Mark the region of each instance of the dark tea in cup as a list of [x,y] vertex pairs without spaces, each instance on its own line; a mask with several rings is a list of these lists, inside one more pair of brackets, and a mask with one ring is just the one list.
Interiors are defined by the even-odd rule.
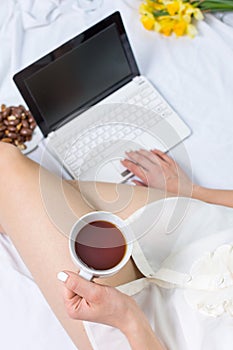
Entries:
[[108,277],[120,271],[120,269],[124,267],[130,258],[133,248],[133,233],[128,223],[113,213],[101,211],[97,211],[88,213],[81,217],[76,221],[71,229],[69,240],[69,248],[72,259],[79,268],[79,275],[87,280],[91,280],[95,277]]
[[87,266],[92,269],[99,270],[106,270],[110,269],[119,264],[125,255],[126,249],[126,242],[124,237],[121,231],[117,226],[110,222],[101,220],[88,223],[82,227],[77,236],[75,240],[75,251],[77,255],[82,261]]

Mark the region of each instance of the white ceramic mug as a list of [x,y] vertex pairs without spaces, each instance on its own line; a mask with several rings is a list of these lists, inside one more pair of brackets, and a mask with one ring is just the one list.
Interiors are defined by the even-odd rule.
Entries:
[[[126,264],[130,257],[132,253],[133,243],[133,234],[129,225],[129,224],[117,216],[109,212],[100,211],[96,211],[87,214],[81,217],[73,226],[70,233],[69,242],[69,246],[71,257],[74,262],[80,269],[79,275],[88,280],[90,280],[94,277],[107,277],[112,275],[116,273]],[[80,258],[77,254],[75,247],[76,240],[81,229],[89,223],[95,222],[96,221],[103,221],[108,222],[112,224],[119,229],[125,240],[125,251],[124,255],[120,261],[113,267],[109,269],[103,270],[97,270],[90,267],[85,264]]]

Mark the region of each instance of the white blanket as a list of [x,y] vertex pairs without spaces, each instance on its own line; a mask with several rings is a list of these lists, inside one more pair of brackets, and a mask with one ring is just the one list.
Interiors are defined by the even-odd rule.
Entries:
[[[0,40],[1,48],[0,71],[0,103],[13,104],[24,103],[12,81],[13,74],[20,69],[85,29],[91,22],[102,18],[116,10],[120,10],[141,72],[148,77],[191,128],[193,133],[184,143],[191,162],[194,180],[203,185],[221,188],[233,188],[233,141],[232,137],[233,123],[233,101],[232,97],[233,79],[233,28],[208,14],[205,21],[198,24],[199,34],[195,39],[183,38],[166,38],[152,32],[145,31],[140,24],[137,12],[128,6],[121,0],[104,0],[104,4],[94,19],[90,18],[88,24],[81,11],[76,7],[76,0],[1,0],[0,13]],[[0,235],[0,309],[1,347],[8,350],[46,350],[50,348],[58,350],[71,350],[75,348],[51,311],[8,239]],[[173,156],[185,167],[180,146],[174,149]],[[222,328],[222,338],[227,350],[232,348]],[[30,156],[36,160],[40,158],[41,146]],[[175,295],[176,308],[183,307],[179,297]],[[203,334],[197,333],[198,343],[202,344]],[[56,164],[48,164],[49,169],[56,171]]]

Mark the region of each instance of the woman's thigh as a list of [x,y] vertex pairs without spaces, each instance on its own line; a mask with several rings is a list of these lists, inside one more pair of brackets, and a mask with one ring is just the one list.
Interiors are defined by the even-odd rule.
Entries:
[[[124,219],[138,208],[148,202],[159,198],[164,195],[141,188],[128,189],[128,186],[118,186],[107,184],[80,184],[79,190],[47,171],[36,163],[21,155],[19,151],[11,146],[0,143],[1,158],[0,163],[1,170],[0,175],[0,221],[4,231],[8,234],[54,312],[79,350],[87,350],[91,347],[83,327],[82,322],[70,319],[66,313],[60,291],[61,286],[56,277],[58,272],[65,269],[74,271],[78,269],[71,260],[68,247],[68,236],[73,223],[81,216],[95,209],[105,209],[113,211]],[[117,285],[139,276],[132,259],[121,273],[104,282]]]
[[[71,226],[78,216],[82,215],[91,210],[83,201],[78,199],[79,194],[69,185],[65,183],[61,191],[61,182],[59,178],[42,169],[35,163],[23,156],[16,150],[0,143],[0,150],[1,154],[0,165],[1,170],[0,175],[0,221],[4,230],[10,237],[25,263],[31,272],[35,280],[55,314],[66,330],[77,347],[81,350],[87,350],[92,348],[86,335],[82,322],[70,319],[66,313],[63,303],[61,290],[62,286],[57,280],[56,276],[58,272],[65,269],[74,271],[78,269],[72,262],[69,255],[67,235]],[[62,198],[64,190],[71,203],[67,203]],[[76,212],[72,207],[77,195],[77,208]],[[44,188],[46,180],[48,187]]]

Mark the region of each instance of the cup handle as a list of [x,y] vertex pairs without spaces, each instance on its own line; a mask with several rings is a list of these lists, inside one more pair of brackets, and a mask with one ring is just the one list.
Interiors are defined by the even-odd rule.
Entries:
[[79,274],[81,277],[89,281],[91,281],[93,277],[93,274],[92,274],[81,269],[80,268]]

